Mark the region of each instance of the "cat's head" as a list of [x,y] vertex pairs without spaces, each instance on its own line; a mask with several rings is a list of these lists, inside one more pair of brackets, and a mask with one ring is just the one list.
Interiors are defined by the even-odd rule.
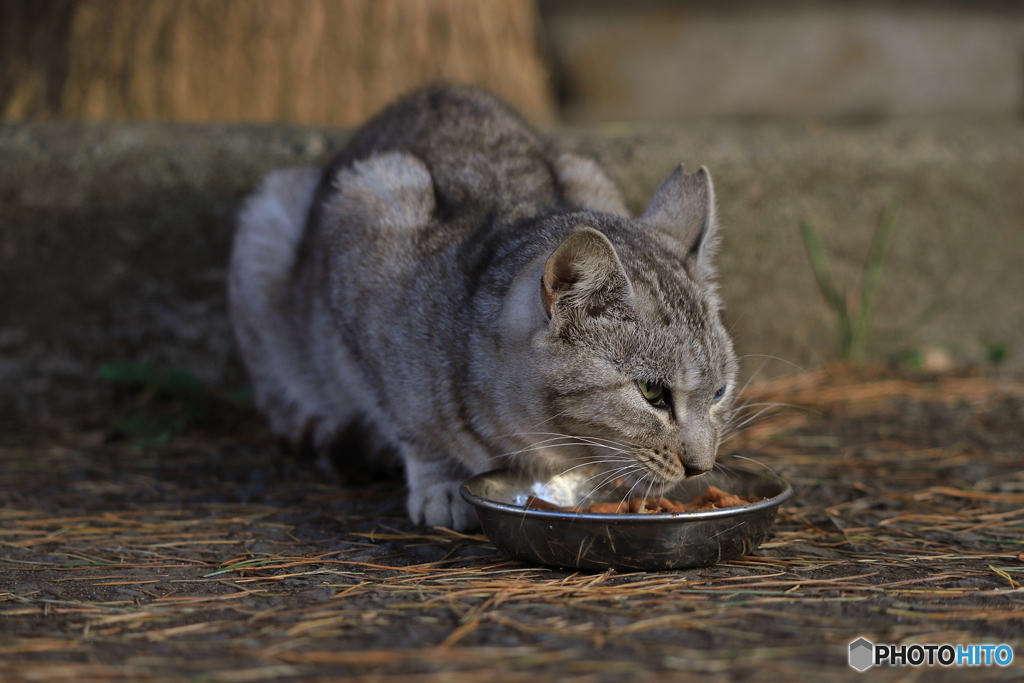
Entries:
[[681,166],[660,186],[645,214],[635,221],[592,212],[565,216],[570,232],[546,259],[538,295],[547,319],[545,331],[536,337],[551,432],[572,435],[593,458],[629,477],[665,485],[710,470],[736,394],[737,359],[722,321],[712,259],[718,243],[712,182],[705,168],[688,175]]

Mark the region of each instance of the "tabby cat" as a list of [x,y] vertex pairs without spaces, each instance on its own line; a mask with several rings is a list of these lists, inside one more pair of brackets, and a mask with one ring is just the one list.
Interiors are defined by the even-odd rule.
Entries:
[[466,530],[477,522],[457,488],[470,475],[508,465],[554,474],[591,461],[647,487],[670,483],[711,470],[734,397],[738,361],[721,319],[713,259],[718,241],[712,183],[705,168],[688,175],[681,165],[662,183],[642,217],[630,218],[618,189],[591,159],[555,151],[508,106],[489,93],[465,87],[435,86],[406,95],[367,123],[325,169],[297,168],[273,172],[242,208],[230,263],[229,294],[232,320],[243,360],[251,375],[257,404],[277,434],[327,453],[352,424],[362,424],[402,459],[408,484],[408,512],[415,522]]

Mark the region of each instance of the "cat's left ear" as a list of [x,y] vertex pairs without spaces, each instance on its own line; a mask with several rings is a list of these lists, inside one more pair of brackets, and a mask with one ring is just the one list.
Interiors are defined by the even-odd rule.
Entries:
[[713,185],[709,172],[703,167],[693,174],[687,174],[682,163],[659,187],[641,220],[677,238],[684,248],[683,258],[689,272],[696,277],[707,280],[715,278],[715,271],[713,261],[719,242]]
[[581,227],[576,230],[559,245],[546,261],[541,283],[542,300],[549,319],[555,319],[564,314],[579,313],[596,318],[614,305],[626,303],[632,296],[632,289],[624,269],[612,244],[604,234],[590,227]]

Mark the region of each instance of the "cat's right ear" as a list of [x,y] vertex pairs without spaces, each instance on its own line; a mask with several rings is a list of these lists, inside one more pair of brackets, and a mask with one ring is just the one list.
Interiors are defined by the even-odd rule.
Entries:
[[648,208],[642,217],[642,221],[678,239],[682,244],[683,251],[681,255],[691,275],[709,281],[715,277],[713,261],[719,242],[716,217],[714,189],[709,172],[704,166],[690,175],[681,164],[658,188]]
[[562,315],[580,314],[592,317],[600,316],[611,307],[627,302],[632,296],[631,286],[613,245],[604,234],[590,227],[580,227],[559,245],[546,261],[541,283],[542,302],[549,319],[557,319]]

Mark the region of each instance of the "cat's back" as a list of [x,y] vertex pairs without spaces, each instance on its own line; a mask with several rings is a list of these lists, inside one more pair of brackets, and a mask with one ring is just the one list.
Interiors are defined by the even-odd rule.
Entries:
[[469,214],[490,214],[518,206],[531,205],[539,209],[558,206],[560,199],[551,149],[516,112],[492,94],[468,86],[434,85],[410,93],[388,107],[362,127],[325,170],[320,190],[322,198],[330,194],[332,179],[342,170],[359,161],[388,152],[406,152],[423,162],[430,174],[434,187],[437,214],[444,219]]

